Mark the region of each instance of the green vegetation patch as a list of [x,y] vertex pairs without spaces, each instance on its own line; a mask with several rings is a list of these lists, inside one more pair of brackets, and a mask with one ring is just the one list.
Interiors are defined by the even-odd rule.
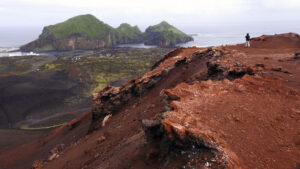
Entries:
[[44,28],[42,36],[54,35],[57,39],[69,37],[68,36],[76,34],[85,35],[90,38],[96,38],[98,37],[107,35],[114,32],[114,29],[110,26],[106,24],[99,20],[95,17],[92,15],[88,14],[86,15],[82,15],[71,18],[64,22],[53,25],[48,26]]
[[15,57],[11,58],[7,57],[5,58],[0,58],[0,75],[5,75],[18,74],[22,74],[29,71],[33,68],[33,65],[26,60],[25,58],[21,57],[19,58]]
[[[161,58],[169,50],[160,48],[146,49],[127,49],[119,48],[121,49],[104,50],[94,54],[88,54],[80,57],[80,59],[76,60],[72,59],[76,56],[71,56],[59,57],[59,59],[53,62],[47,63],[40,67],[40,71],[44,72],[55,71],[60,71],[65,70],[70,73],[69,77],[80,79],[87,87],[85,90],[85,94],[87,97],[92,95],[92,93],[99,91],[108,85],[113,83],[117,81],[121,82],[141,75],[148,71],[155,62]],[[74,68],[76,68],[76,72],[74,72]]]
[[41,64],[42,65],[46,63],[51,62],[56,59],[54,56],[18,56],[14,57],[0,57],[0,75],[19,75],[28,73],[33,71],[37,71],[37,70]]
[[126,23],[123,23],[116,29],[118,34],[117,34],[119,42],[120,43],[128,43],[140,41],[142,40],[142,34],[143,34],[137,26],[132,26]]
[[57,124],[49,126],[39,127],[31,127],[27,125],[24,125],[19,128],[22,130],[42,130],[56,128],[64,125],[68,123],[67,122],[65,123]]
[[162,22],[158,24],[153,26],[149,26],[146,31],[147,32],[172,32],[174,35],[179,36],[188,36],[188,35],[179,30],[165,21],[162,21]]
[[51,51],[56,49],[52,46],[54,45],[48,44],[46,45],[42,46],[44,47],[38,48],[35,50],[46,51]]
[[149,26],[144,34],[145,44],[150,44],[148,45],[156,44],[156,45],[168,47],[169,46],[174,46],[178,43],[180,43],[190,41],[193,39],[192,37],[184,33],[173,26],[169,24],[165,21],[164,21],[159,24],[153,26]]

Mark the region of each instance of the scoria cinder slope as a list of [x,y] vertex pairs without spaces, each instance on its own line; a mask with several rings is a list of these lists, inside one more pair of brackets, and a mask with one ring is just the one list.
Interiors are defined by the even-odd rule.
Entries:
[[[263,36],[251,40],[251,48],[244,48],[242,44],[238,45],[209,48],[179,48],[169,53],[146,74],[129,82],[118,88],[109,87],[94,95],[94,105],[92,110],[79,119],[50,133],[46,138],[0,153],[0,162],[4,168],[29,168],[35,160],[32,168],[68,168],[72,169],[81,168],[146,168],[265,168],[296,168],[299,163],[300,156],[299,147],[299,125],[300,103],[299,99],[300,81],[300,39],[299,35],[290,33],[272,36]],[[76,137],[76,132],[80,133],[80,139],[67,139],[70,133]],[[102,122],[108,115],[112,115],[103,127]],[[54,137],[64,143],[63,148]],[[84,137],[81,132],[88,132]],[[30,154],[32,158],[24,158]],[[29,146],[35,146],[33,150]],[[19,156],[17,151],[22,152]]]

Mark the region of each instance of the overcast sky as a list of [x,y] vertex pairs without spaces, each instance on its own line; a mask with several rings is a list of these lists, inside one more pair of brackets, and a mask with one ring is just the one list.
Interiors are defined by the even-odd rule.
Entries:
[[155,24],[163,20],[165,20],[176,26],[187,27],[192,26],[222,24],[266,24],[273,23],[279,25],[289,24],[300,25],[300,0],[0,0],[0,27],[17,27],[21,26],[26,27],[41,27],[63,21],[76,15],[91,13],[101,20],[115,27],[124,22],[134,25],[138,25],[141,29],[145,29],[146,26]]

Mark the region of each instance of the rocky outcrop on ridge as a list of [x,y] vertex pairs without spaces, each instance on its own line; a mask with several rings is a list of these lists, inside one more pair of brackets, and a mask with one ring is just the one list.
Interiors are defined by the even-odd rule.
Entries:
[[161,63],[159,67],[145,74],[141,77],[131,80],[130,82],[126,83],[120,87],[115,87],[109,86],[104,89],[98,93],[93,94],[93,101],[94,105],[92,110],[93,112],[93,117],[94,125],[92,125],[91,130],[101,127],[99,121],[102,121],[104,117],[110,114],[118,111],[125,104],[131,100],[139,97],[148,91],[154,86],[165,76],[177,65],[183,62],[187,62],[188,57],[182,56],[178,56],[174,57],[174,55],[183,51],[183,48],[178,48],[165,55],[164,59],[171,58],[166,62]]
[[[197,82],[192,85],[182,83],[173,89],[164,90],[165,97],[168,102],[169,110],[161,115],[160,122],[167,138],[175,141],[179,140],[185,144],[194,143],[208,147],[216,152],[216,161],[209,161],[210,165],[222,164],[228,168],[293,168],[298,162],[296,158],[299,154],[293,140],[292,136],[298,125],[295,118],[299,109],[299,93],[292,89],[284,86],[281,80],[276,78],[259,76],[252,76],[246,75],[241,79],[237,79],[232,82],[226,79],[223,81],[209,81]],[[191,163],[192,168],[198,165],[196,161]]]

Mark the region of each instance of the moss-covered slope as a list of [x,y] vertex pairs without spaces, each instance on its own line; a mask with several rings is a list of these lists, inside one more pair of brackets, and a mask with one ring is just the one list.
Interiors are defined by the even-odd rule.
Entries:
[[57,25],[52,25],[45,27],[42,36],[53,35],[58,39],[65,38],[71,36],[75,34],[81,34],[82,36],[86,36],[89,38],[97,38],[101,36],[103,36],[110,32],[111,32],[115,31],[113,30],[115,29],[99,20],[94,16],[89,14],[85,15],[82,15],[71,18],[64,22],[56,24]]
[[164,21],[159,24],[153,26],[149,26],[146,30],[144,34],[144,43],[148,45],[157,45],[163,47],[172,47],[179,43],[183,43],[186,42],[191,41],[194,39],[192,37],[184,33],[173,26],[169,24],[165,21]]
[[117,42],[120,44],[124,44],[133,43],[142,42],[142,38],[143,34],[140,29],[136,26],[132,26],[126,23],[122,23],[116,30],[117,30]]

